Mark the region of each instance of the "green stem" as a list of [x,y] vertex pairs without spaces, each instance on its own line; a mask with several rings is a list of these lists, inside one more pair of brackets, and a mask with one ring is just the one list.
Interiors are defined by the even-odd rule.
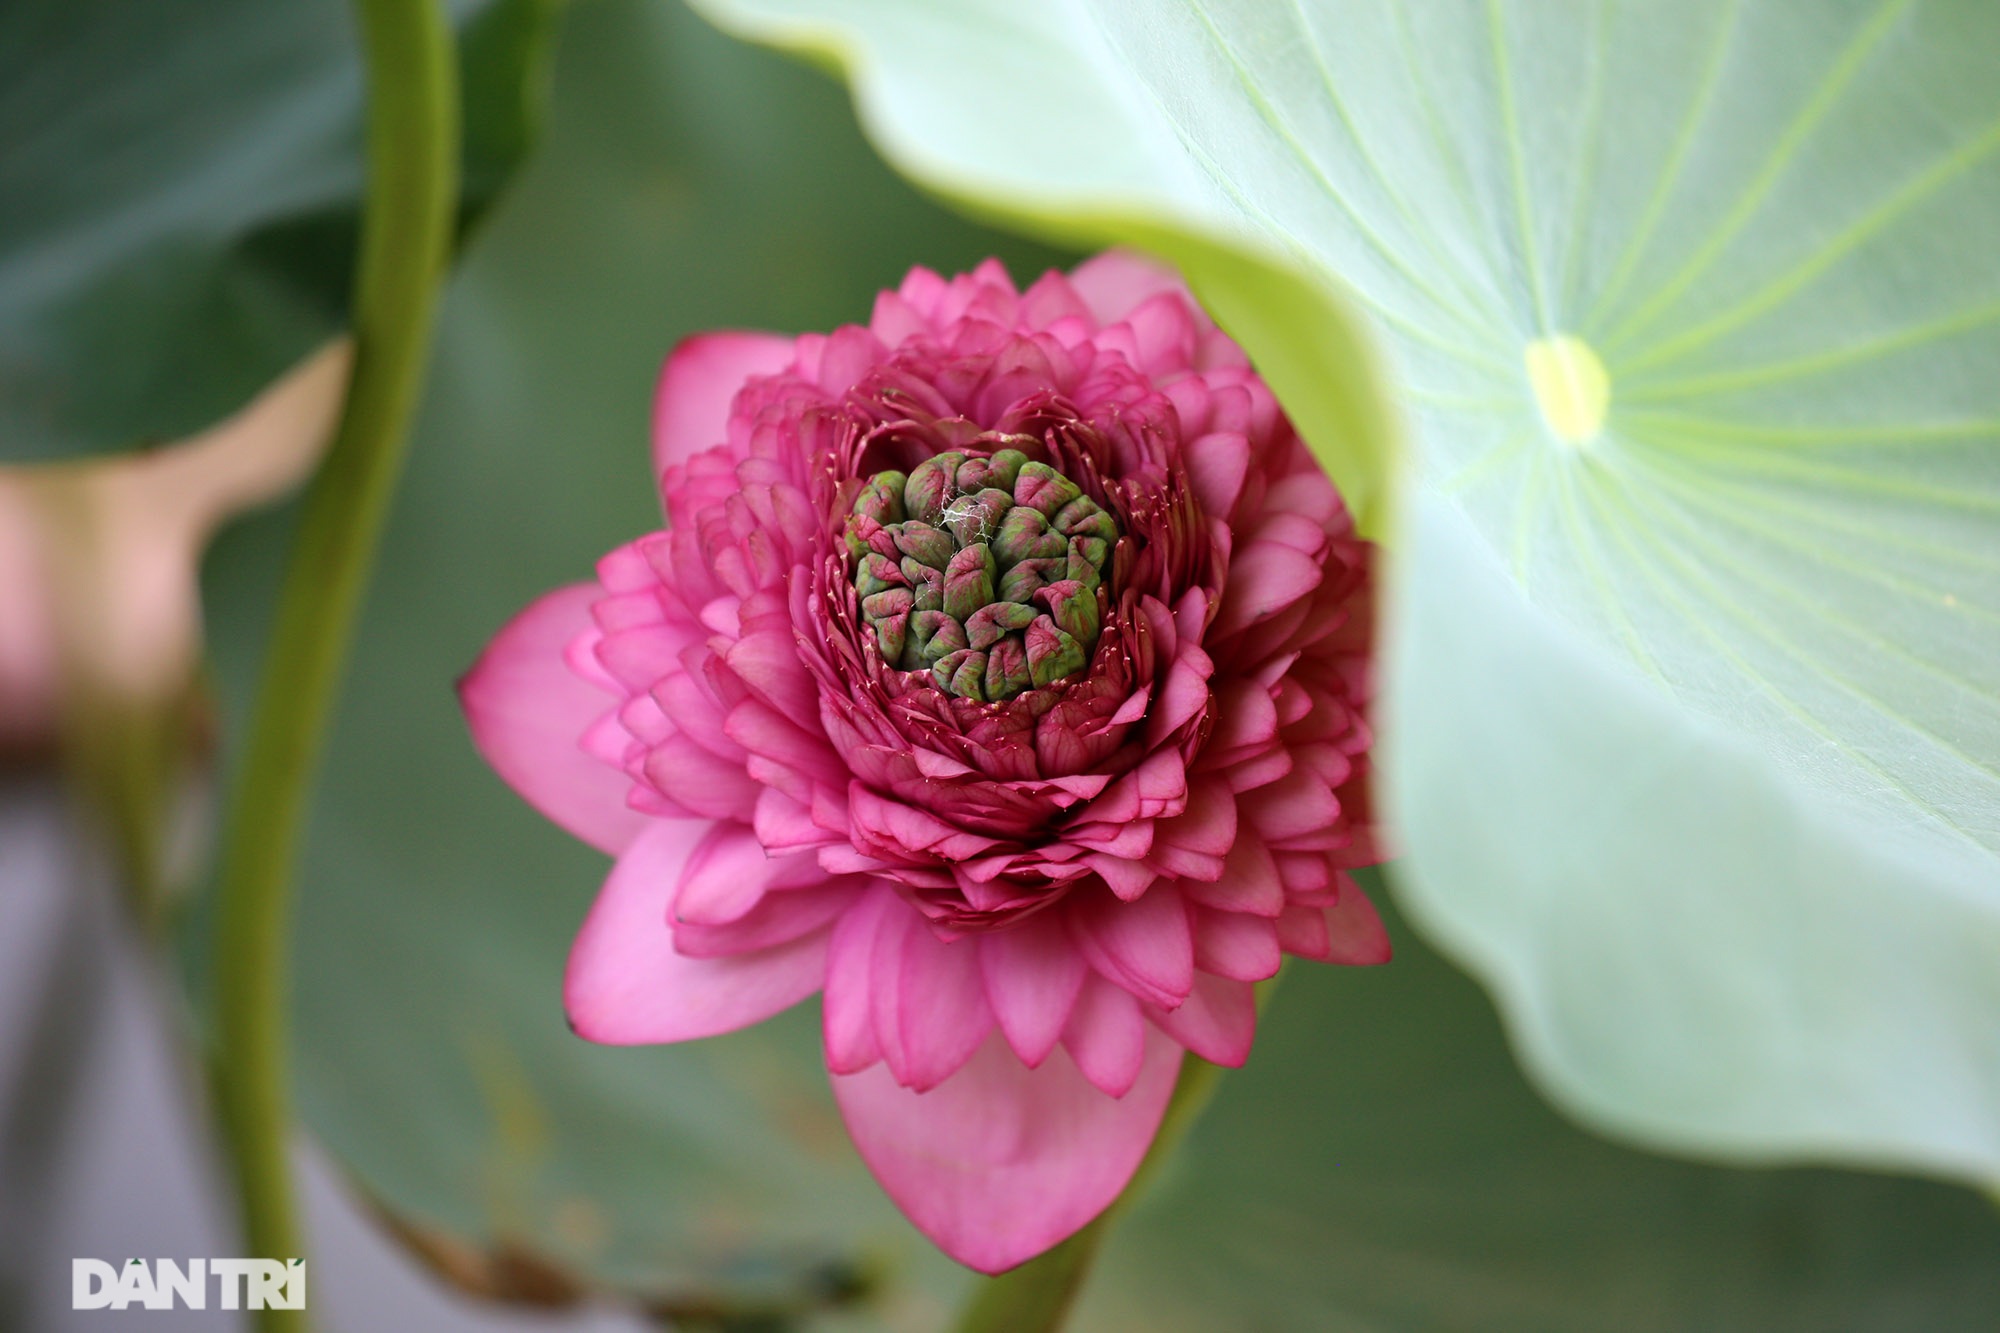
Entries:
[[[369,178],[353,307],[356,357],[338,435],[309,492],[285,582],[223,848],[218,904],[215,1081],[222,1133],[237,1176],[249,1255],[281,1259],[302,1258],[288,1171],[289,1071],[287,1055],[290,884],[310,790],[375,549],[401,467],[408,428],[420,392],[456,205],[458,160],[456,69],[449,28],[436,0],[356,0],[369,83],[368,140]],[[267,1310],[261,1329],[298,1329],[305,1316]]]
[[[1180,1145],[1213,1096],[1224,1070],[1189,1053],[1184,1057],[1179,1077],[1155,1139],[1130,1182],[1107,1210],[1071,1237],[1026,1263],[979,1284],[956,1325],[956,1333],[1051,1333],[1061,1327],[1107,1235],[1120,1216],[1141,1196]],[[1260,1013],[1283,970],[1256,988]]]

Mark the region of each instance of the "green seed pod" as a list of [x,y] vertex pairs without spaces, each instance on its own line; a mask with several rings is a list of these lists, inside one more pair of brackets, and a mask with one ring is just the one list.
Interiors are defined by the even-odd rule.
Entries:
[[974,612],[964,623],[969,646],[975,649],[986,650],[1009,634],[1023,630],[1036,618],[1037,613],[1034,607],[1008,601],[993,601]]
[[892,532],[893,543],[903,555],[940,571],[945,568],[958,545],[951,534],[927,524],[912,520],[898,525]]
[[907,478],[900,472],[891,470],[877,474],[865,484],[853,502],[852,512],[886,525],[902,522],[906,518],[903,491]]
[[1021,466],[1027,461],[1025,454],[1016,449],[1001,449],[989,457],[970,459],[959,467],[956,479],[957,489],[963,493],[975,493],[986,488],[996,488],[1011,494]]
[[909,518],[937,527],[944,509],[956,492],[956,474],[965,457],[958,452],[946,452],[926,460],[911,472],[906,481],[903,494],[905,511]]
[[1079,642],[1060,628],[1047,616],[1039,616],[1027,629],[1024,636],[1026,655],[1032,681],[1035,687],[1045,687],[1082,669],[1087,663],[1087,654]]
[[856,592],[864,599],[888,588],[907,587],[907,582],[898,565],[882,554],[871,551],[862,558],[855,579]]
[[998,600],[1021,603],[1030,603],[1035,592],[1046,583],[1066,576],[1068,562],[1064,559],[1029,559],[1017,563],[1006,569],[999,582],[996,592]]
[[1037,462],[1028,462],[1022,466],[1016,480],[1013,497],[1016,504],[1025,505],[1038,511],[1046,517],[1052,517],[1064,506],[1081,495],[1081,489],[1049,465]]
[[1095,644],[1100,628],[1098,599],[1096,590],[1077,581],[1066,579],[1048,584],[1035,594],[1036,603],[1045,608],[1057,627],[1082,644]]
[[969,647],[967,637],[961,623],[942,612],[932,611],[914,611],[911,618],[911,633],[926,664],[933,664],[948,654]]
[[870,621],[908,612],[912,609],[913,596],[909,588],[889,588],[864,598],[861,604],[864,617]]
[[907,645],[907,628],[911,612],[904,611],[871,621],[876,634],[878,644],[884,661],[891,665],[900,665]]
[[989,456],[941,453],[909,473],[877,473],[857,497],[844,533],[862,615],[886,663],[908,672],[929,670],[940,688],[958,697],[998,703],[1085,670],[1101,634],[1100,583],[1119,533],[1115,518],[1049,465],[1029,462],[1022,450],[1002,449]]
[[917,670],[926,668],[930,663],[924,652],[940,623],[948,619],[938,610],[913,609],[907,628],[905,640],[898,664],[902,670]]
[[905,556],[899,567],[913,590],[915,610],[942,610],[943,571]]
[[953,498],[945,507],[943,520],[961,547],[989,541],[998,528],[1003,515],[1012,507],[1011,497],[1004,491],[990,488],[974,494],[962,494]]
[[845,525],[844,538],[849,555],[850,569],[854,569],[872,548],[869,539],[872,533],[885,531],[878,522],[865,516],[857,515],[849,517]]
[[1109,554],[1109,545],[1101,539],[1093,537],[1077,537],[1070,540],[1067,557],[1065,577],[1094,585],[1102,571]]
[[1066,537],[1088,536],[1111,542],[1116,540],[1119,534],[1115,520],[1089,497],[1080,495],[1060,509],[1051,521],[1051,526]]
[[992,543],[997,564],[1004,569],[1024,560],[1062,557],[1066,554],[1067,543],[1064,537],[1050,530],[1047,519],[1038,511],[1028,506],[1016,505],[1009,509],[1002,519]]
[[1000,701],[1013,697],[1032,686],[1032,679],[1022,640],[1016,635],[997,641],[988,651],[984,680],[984,693],[987,700]]
[[984,683],[987,661],[987,653],[966,649],[953,653],[937,662],[933,669],[934,676],[948,693],[978,701],[985,701]]
[[944,612],[961,622],[985,604],[994,600],[995,568],[990,548],[983,543],[964,547],[953,556],[944,573]]

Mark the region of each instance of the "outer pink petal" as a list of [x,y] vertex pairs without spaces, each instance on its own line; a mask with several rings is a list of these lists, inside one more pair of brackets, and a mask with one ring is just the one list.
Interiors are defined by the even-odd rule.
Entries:
[[1070,918],[1074,938],[1096,971],[1147,1001],[1171,1008],[1185,997],[1194,981],[1193,946],[1187,907],[1176,884],[1158,881],[1144,896],[1128,904],[1106,896],[1074,910]]
[[1100,874],[1113,894],[1122,901],[1130,902],[1140,897],[1158,879],[1158,872],[1144,862],[1117,855],[1093,852],[1081,859]]
[[1058,1041],[1089,970],[1054,913],[1043,913],[1009,929],[985,933],[979,940],[986,997],[1009,1043],[1025,1064],[1039,1065]]
[[933,331],[925,313],[913,305],[898,292],[885,290],[878,293],[875,300],[869,328],[886,346],[894,348],[910,337]]
[[1239,827],[1238,838],[1226,859],[1222,877],[1214,883],[1189,882],[1182,885],[1186,896],[1195,903],[1227,912],[1245,912],[1268,918],[1276,918],[1286,906],[1286,890],[1278,863],[1264,841],[1253,831]]
[[706,926],[724,925],[740,919],[759,904],[770,884],[772,860],[750,829],[740,824],[714,824],[684,864],[677,893],[670,900],[673,921]]
[[1185,286],[1172,270],[1127,251],[1111,250],[1089,259],[1072,271],[1069,277],[1070,286],[1083,300],[1103,327],[1117,323],[1150,298],[1163,292],[1185,293]]
[[1249,913],[1208,910],[1200,912],[1195,931],[1195,963],[1198,970],[1242,981],[1259,981],[1274,975],[1282,964],[1282,953],[1277,931],[1271,920]]
[[1127,1094],[1143,1071],[1148,1028],[1139,1001],[1115,983],[1096,976],[1088,977],[1076,1000],[1063,1036],[1063,1045],[1085,1078],[1104,1093],[1115,1097]]
[[[995,1024],[984,993],[977,941],[970,939],[942,942],[925,923],[908,928],[903,937],[895,983],[899,997],[896,1019],[910,1086],[926,1090],[942,1084],[971,1058]],[[888,962],[878,958],[875,965],[880,969]]]
[[654,462],[656,477],[671,465],[685,462],[691,455],[726,441],[728,416],[734,396],[750,375],[774,374],[793,363],[794,339],[759,332],[712,332],[689,337],[677,345],[667,358],[655,397]]
[[757,1022],[799,1002],[820,988],[826,969],[828,929],[771,949],[720,958],[690,958],[676,951],[666,913],[688,859],[711,825],[701,821],[655,820],[632,842],[607,879],[571,950],[564,986],[564,1002],[574,1030],[590,1040],[612,1044],[664,1043],[717,1035]]
[[1022,296],[1020,314],[1021,323],[1027,328],[1044,329],[1061,320],[1089,316],[1089,311],[1063,274],[1051,269],[1038,278]]
[[892,886],[880,882],[847,911],[834,928],[829,949],[823,1005],[823,1044],[828,1067],[835,1074],[856,1073],[880,1061],[883,1053],[875,1034],[872,991],[877,938],[886,919],[902,907]]
[[1240,1067],[1247,1058],[1253,1043],[1256,1021],[1255,989],[1252,983],[1200,973],[1186,1002],[1170,1011],[1148,1006],[1147,1015],[1168,1035],[1200,1057],[1226,1067]]
[[925,1003],[925,997],[906,993],[902,983],[902,959],[907,937],[914,932],[928,932],[928,925],[899,894],[883,912],[874,940],[868,983],[870,1014],[878,1047],[893,1076],[899,1083],[923,1090],[931,1084],[918,1078],[905,1044],[901,1010],[905,1001],[916,1007]]
[[1190,441],[1186,447],[1186,461],[1191,483],[1204,509],[1209,515],[1221,518],[1230,514],[1242,492],[1249,469],[1251,452],[1248,440],[1241,432],[1213,432]]
[[1329,933],[1329,962],[1348,965],[1376,965],[1389,962],[1392,954],[1390,939],[1372,903],[1352,880],[1344,877],[1336,906],[1323,910]]
[[748,822],[754,819],[755,806],[762,787],[746,774],[743,761],[718,757],[684,734],[673,734],[651,741],[644,762],[645,775],[660,794],[699,815],[718,821]]
[[1296,904],[1287,907],[1275,921],[1281,945],[1285,952],[1322,962],[1333,962],[1331,935],[1324,908]]
[[829,927],[852,907],[862,891],[861,883],[851,878],[830,881],[823,887],[793,889],[766,895],[756,908],[739,919],[722,925],[709,926],[682,922],[673,926],[675,950],[689,957],[721,957],[767,950]]
[[1230,568],[1221,611],[1211,632],[1219,636],[1231,636],[1293,604],[1319,586],[1325,574],[1318,559],[1274,540],[1254,543],[1237,555]]
[[458,684],[459,697],[478,751],[505,780],[536,809],[575,836],[615,856],[631,843],[647,820],[625,802],[631,782],[626,774],[587,753],[580,744],[585,733],[618,703],[615,696],[581,679],[565,664],[564,651],[574,636],[591,626],[590,606],[603,592],[595,583],[572,585],[549,593],[532,603],[504,627]]
[[[1134,366],[1155,377],[1190,368],[1200,332],[1191,314],[1192,305],[1177,283],[1170,299],[1161,299],[1163,294],[1157,294],[1134,309],[1126,318],[1138,356]],[[1227,510],[1213,511],[1219,516],[1226,514]]]
[[1267,842],[1284,844],[1293,839],[1336,830],[1341,808],[1338,799],[1324,781],[1309,770],[1295,769],[1285,777],[1244,795],[1238,810]]
[[1100,1213],[1126,1185],[1157,1130],[1178,1073],[1181,1049],[1149,1026],[1143,1068],[1131,1091],[1122,1098],[1107,1097],[1086,1081],[1060,1049],[1034,1071],[1022,1065],[996,1031],[958,1073],[927,1093],[901,1088],[884,1065],[831,1080],[854,1143],[887,1192],[917,1227],[954,1258],[985,1273],[1002,1272],[1060,1242]]

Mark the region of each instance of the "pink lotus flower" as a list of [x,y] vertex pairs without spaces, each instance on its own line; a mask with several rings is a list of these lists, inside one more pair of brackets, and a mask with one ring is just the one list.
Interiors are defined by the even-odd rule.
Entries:
[[747,1026],[823,990],[824,1048],[838,1102],[859,1151],[901,1209],[946,1252],[983,1272],[1012,1267],[1082,1227],[1122,1190],[1156,1132],[1186,1050],[1225,1066],[1244,1061],[1255,1029],[1254,982],[1274,975],[1284,953],[1339,963],[1385,962],[1389,941],[1347,869],[1377,860],[1366,795],[1370,549],[1245,357],[1164,270],[1112,253],[1018,291],[997,261],[948,281],[922,268],[877,299],[871,323],[820,335],[709,334],[677,347],[659,385],[654,459],[670,525],[604,557],[596,580],[547,594],[505,627],[460,687],[479,750],[529,803],[618,860],[573,946],[564,1001],[578,1033],[605,1043],[679,1042]]

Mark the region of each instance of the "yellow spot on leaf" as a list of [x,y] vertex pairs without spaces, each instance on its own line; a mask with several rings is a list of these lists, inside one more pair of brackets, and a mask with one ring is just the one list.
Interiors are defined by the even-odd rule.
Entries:
[[1602,430],[1610,400],[1610,380],[1601,360],[1588,344],[1571,335],[1559,334],[1529,342],[1524,352],[1528,378],[1544,418],[1555,435],[1567,443],[1580,446],[1590,443]]

